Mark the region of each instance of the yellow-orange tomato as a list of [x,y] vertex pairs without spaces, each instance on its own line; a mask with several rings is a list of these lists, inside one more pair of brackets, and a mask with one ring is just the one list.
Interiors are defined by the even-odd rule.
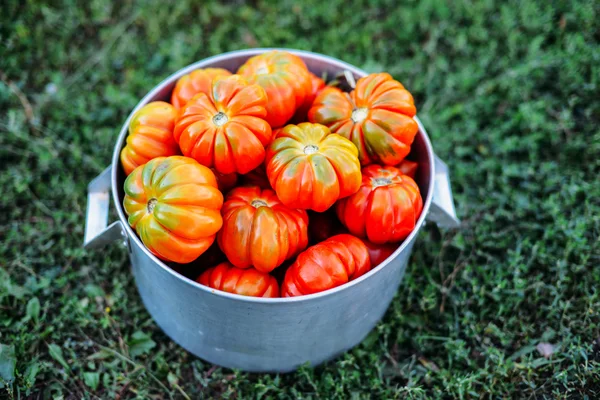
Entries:
[[307,247],[308,241],[307,229],[308,217],[305,211],[290,208],[282,204],[272,189],[262,189],[257,186],[246,186],[233,189],[227,196],[222,210],[223,220],[223,227],[217,237],[219,245],[231,263],[240,268],[247,268],[254,266],[258,271],[269,272]]
[[268,97],[267,112],[267,120],[273,128],[283,126],[294,114],[297,108],[301,107],[311,90],[311,83],[309,73],[303,61],[298,57],[288,52],[274,50],[255,56],[249,59],[239,68],[238,73],[246,78],[252,83],[256,83],[265,89]]
[[214,267],[210,268],[203,272],[197,280],[198,283],[215,289],[231,293],[247,296],[271,298],[279,297],[279,286],[277,280],[273,277],[266,273],[258,271],[252,268],[248,269],[242,269],[232,266],[229,262],[224,262]]
[[373,163],[379,163],[389,165],[396,165],[409,154],[411,145],[418,130],[418,125],[413,118],[417,112],[412,95],[407,91],[401,83],[395,80],[388,73],[378,73],[369,75],[358,80],[355,89],[349,94],[336,88],[330,87],[323,89],[317,97],[308,113],[309,121],[323,124],[329,127],[333,133],[337,133],[351,140],[358,147],[360,161],[363,166]]
[[287,271],[281,289],[281,297],[288,297],[312,294],[334,288],[355,279],[369,271],[371,267],[368,250],[363,241],[349,234],[341,234],[332,237],[320,243],[310,247],[298,255],[297,259]]
[[173,131],[177,112],[173,106],[165,102],[157,101],[146,105],[136,112],[130,121],[129,126],[129,134],[127,138],[127,143],[121,152],[120,159],[124,170],[127,176],[137,167],[146,163],[153,158],[175,155],[179,154],[179,148],[173,136]]
[[231,72],[225,69],[219,68],[208,68],[192,71],[191,73],[180,78],[177,82],[171,96],[171,102],[176,109],[180,109],[190,100],[200,92],[210,96],[212,81],[216,78],[225,77],[231,75]]
[[203,165],[214,168],[222,174],[237,173],[244,174],[256,168],[264,161],[265,147],[271,140],[271,128],[265,120],[267,99],[265,91],[258,85],[247,83],[245,79],[238,75],[234,75],[213,81],[210,97],[203,93],[198,94],[181,109],[174,130],[174,136],[184,155],[194,158]]
[[362,169],[362,184],[358,192],[338,202],[336,206],[336,211],[340,220],[353,235],[365,238],[376,244],[391,243],[403,240],[412,232],[421,213],[423,204],[419,189],[414,180],[406,175],[403,175],[399,169],[389,166],[371,165]]
[[320,212],[327,210],[339,199],[350,195],[356,192],[360,186],[361,176],[356,147],[348,139],[336,134],[331,134],[328,128],[320,124],[302,123],[298,125],[289,125],[279,131],[267,150],[266,162],[268,179],[282,203],[290,207],[302,209],[310,209]]
[[223,202],[223,197],[217,186],[216,179],[212,171],[190,158],[178,156],[156,158],[137,168],[126,178],[124,186],[125,197],[123,204],[130,226],[137,232],[145,246],[155,255],[161,259],[178,263],[188,263],[196,259],[210,247],[222,225],[222,218],[220,212]]

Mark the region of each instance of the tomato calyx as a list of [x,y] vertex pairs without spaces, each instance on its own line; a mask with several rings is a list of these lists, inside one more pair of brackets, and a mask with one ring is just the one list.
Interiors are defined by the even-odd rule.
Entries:
[[220,111],[218,113],[213,116],[212,120],[214,124],[218,127],[222,126],[229,121],[228,117],[224,112]]
[[355,108],[352,112],[351,118],[354,123],[358,123],[363,121],[368,115],[368,109],[364,107],[360,107],[362,108]]
[[152,214],[155,207],[158,202],[159,201],[155,198],[152,198],[148,201],[147,206],[147,210],[148,214]]
[[251,201],[251,206],[255,208],[265,207],[269,206],[268,205],[265,201],[258,199]]
[[376,187],[387,186],[391,184],[392,184],[392,180],[391,180],[387,178],[372,178],[371,181],[373,187]]
[[319,151],[319,147],[315,145],[306,145],[303,150],[303,152],[307,155],[313,154]]

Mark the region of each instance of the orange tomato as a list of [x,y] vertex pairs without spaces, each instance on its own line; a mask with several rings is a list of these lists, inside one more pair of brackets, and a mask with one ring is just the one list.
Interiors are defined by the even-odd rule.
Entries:
[[327,210],[339,199],[350,195],[358,190],[361,181],[360,166],[357,156],[357,149],[351,142],[342,136],[330,133],[329,129],[322,125],[307,123],[302,123],[298,125],[289,125],[279,131],[267,150],[266,161],[267,175],[271,185],[275,190],[282,203],[292,208],[309,209],[320,212]]
[[165,102],[157,101],[146,105],[136,112],[130,121],[129,126],[129,134],[126,140],[127,144],[122,150],[120,155],[121,163],[127,176],[137,167],[146,163],[153,158],[175,155],[179,154],[179,148],[173,136],[173,131],[177,112],[173,106]]
[[368,250],[362,240],[348,234],[341,234],[332,237],[316,245],[310,247],[298,255],[297,259],[287,271],[281,289],[281,297],[288,297],[312,294],[334,288],[355,279],[369,271],[371,267]]
[[295,123],[308,122],[308,112],[312,105],[316,97],[319,93],[325,86],[325,82],[320,78],[313,74],[314,73],[309,72],[309,74],[311,85],[310,90],[307,95],[304,102],[300,108],[298,108],[293,117],[292,120]]
[[423,204],[419,189],[414,180],[406,175],[403,175],[399,169],[389,166],[370,165],[362,169],[362,184],[358,192],[338,202],[336,206],[336,211],[339,219],[353,235],[365,238],[376,244],[393,243],[405,239],[413,230],[423,208]]
[[249,84],[238,74],[213,81],[210,96],[203,93],[198,94],[181,109],[174,131],[174,136],[184,155],[191,157],[207,167],[213,167],[221,174],[239,173],[244,174],[259,166],[265,158],[265,147],[271,140],[271,128],[265,120],[267,99],[265,91],[259,85]]
[[232,266],[229,262],[224,262],[216,266],[208,269],[201,274],[197,280],[198,283],[219,290],[231,293],[247,296],[271,298],[279,297],[279,284],[275,278],[266,273],[258,271],[252,268],[248,269],[242,269]]
[[222,210],[223,220],[223,227],[217,238],[220,247],[232,264],[240,268],[247,268],[254,266],[258,271],[269,272],[304,249],[308,243],[307,227],[308,223],[308,218],[305,211],[290,208],[282,204],[272,189],[261,189],[258,185],[234,188],[227,196]]
[[137,168],[126,178],[124,185],[125,196],[123,204],[130,225],[137,233],[148,250],[161,259],[178,263],[188,263],[196,259],[210,247],[222,225],[221,208],[223,204],[223,197],[217,186],[216,179],[212,171],[190,158],[178,156],[156,158]]
[[373,163],[379,163],[389,165],[396,165],[409,154],[411,145],[418,130],[418,126],[413,118],[417,112],[412,95],[407,91],[401,83],[395,80],[387,73],[378,73],[369,75],[358,80],[354,91],[348,94],[336,88],[328,87],[320,92],[309,111],[308,116],[310,122],[320,123],[329,127],[333,133],[337,133],[351,140],[358,147],[360,161],[363,166]]
[[211,86],[213,79],[231,75],[231,72],[225,69],[219,68],[207,68],[193,71],[191,73],[180,78],[177,82],[171,96],[171,102],[176,109],[180,109],[190,100],[200,92],[210,96]]
[[301,107],[311,90],[311,83],[308,71],[305,64],[299,57],[287,52],[274,50],[250,58],[238,69],[238,73],[246,78],[252,83],[256,83],[265,89],[268,99],[266,119],[273,128],[283,126],[294,114],[297,108]]

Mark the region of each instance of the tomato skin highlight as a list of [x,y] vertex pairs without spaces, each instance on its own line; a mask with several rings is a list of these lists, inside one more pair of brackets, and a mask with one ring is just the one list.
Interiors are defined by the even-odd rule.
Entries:
[[228,262],[224,262],[216,266],[209,268],[198,277],[197,282],[203,285],[219,290],[227,292],[246,296],[272,298],[279,297],[279,284],[275,278],[266,273],[258,271],[253,268],[247,269],[236,268]]
[[213,244],[217,232],[222,228],[222,219],[220,211],[223,204],[223,196],[217,187],[217,181],[212,171],[191,158],[180,156],[156,158],[137,168],[126,178],[124,185],[125,196],[123,202],[129,225],[135,230],[148,250],[162,260],[184,264],[195,260]]
[[223,220],[223,227],[217,236],[219,245],[231,263],[238,268],[248,268],[252,267],[261,272],[269,272],[274,269],[306,248],[308,244],[308,216],[304,210],[293,209],[282,204],[272,189],[262,189],[257,186],[245,186],[233,189],[227,196],[222,210]]
[[376,244],[395,243],[405,239],[414,229],[423,207],[423,203],[418,186],[413,179],[404,174],[397,168],[389,166],[370,165],[362,169],[362,183],[360,189],[354,194],[339,201],[336,205],[336,212],[340,221],[355,236],[365,238]]
[[355,193],[359,188],[361,179],[360,164],[358,160],[356,147],[348,140],[337,134],[331,134],[328,128],[320,124],[302,123],[298,125],[288,125],[284,128],[279,130],[267,150],[266,161],[266,169],[268,178],[282,203],[292,208],[309,209],[319,212],[327,210],[339,199]]
[[347,138],[355,144],[359,152],[359,157],[362,167],[374,163],[388,165],[396,165],[400,162],[409,154],[412,143],[418,131],[418,125],[413,118],[416,114],[416,109],[412,95],[404,87],[401,83],[395,80],[387,73],[378,73],[369,75],[358,80],[355,89],[350,93],[346,93],[335,87],[327,87],[319,93],[308,113],[308,118],[310,122],[323,124],[329,127],[331,131]]
[[332,237],[316,245],[310,247],[298,255],[297,259],[287,270],[281,289],[281,297],[301,296],[321,292],[342,285],[363,275],[371,269],[371,265],[368,251],[363,241],[349,234],[341,234]]
[[152,159],[158,157],[164,157],[181,154],[179,148],[173,136],[174,125],[177,114],[176,108],[166,102],[156,101],[147,104],[134,114],[129,124],[129,134],[126,141],[126,145],[122,150],[120,156],[121,163],[126,175],[129,175],[135,168],[146,163]]

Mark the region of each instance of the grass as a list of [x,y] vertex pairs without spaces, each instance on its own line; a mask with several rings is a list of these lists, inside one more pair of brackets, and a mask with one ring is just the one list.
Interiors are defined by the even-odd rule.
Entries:
[[[408,1],[401,5],[392,0],[278,2],[174,2],[50,1],[3,1],[0,22],[0,312],[0,398],[211,398],[455,398],[468,399],[539,398],[600,398],[600,8],[595,1]],[[419,236],[405,280],[384,319],[360,346],[324,366],[284,375],[251,374],[214,367],[186,353],[163,334],[142,306],[129,270],[128,254],[116,245],[94,253],[82,250],[86,184],[108,164],[118,129],[138,99],[170,72],[215,53],[256,46],[284,46],[326,53],[372,71],[388,70],[414,93],[422,121],[428,129],[438,155],[450,165],[457,210],[465,225],[458,231],[441,231],[431,225]],[[545,358],[537,347],[542,343],[553,345]]]

